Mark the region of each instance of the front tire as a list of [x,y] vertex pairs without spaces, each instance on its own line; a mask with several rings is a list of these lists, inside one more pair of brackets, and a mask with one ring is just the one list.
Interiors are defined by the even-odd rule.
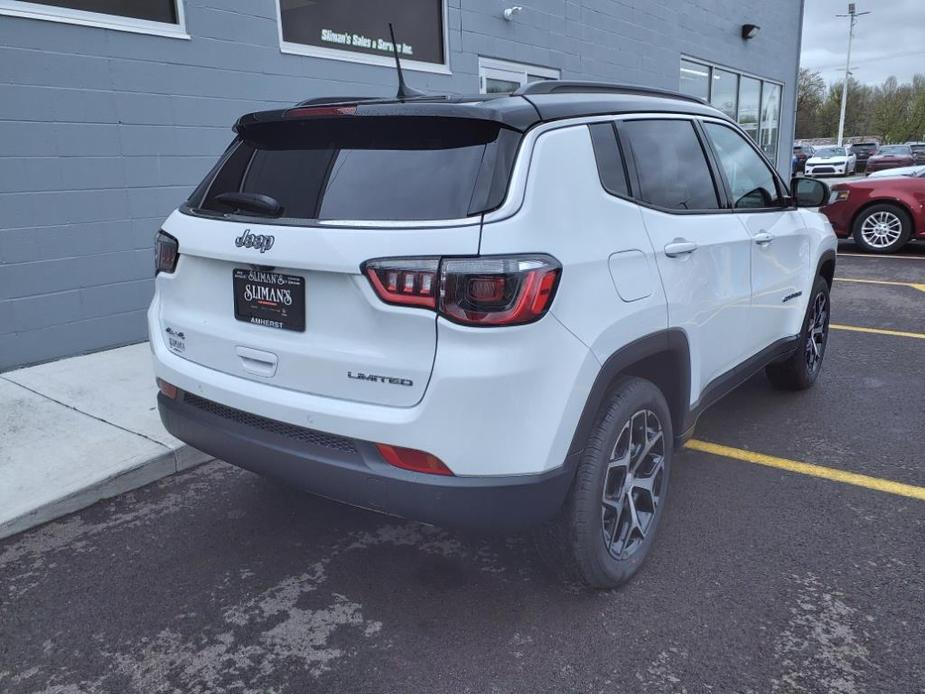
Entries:
[[603,406],[579,461],[573,486],[559,515],[535,531],[534,536],[539,553],[549,567],[566,580],[578,580],[593,588],[610,589],[623,584],[637,572],[651,549],[667,496],[673,441],[669,409],[662,393],[653,383],[639,378],[627,378],[619,383]]
[[853,236],[856,243],[865,252],[885,254],[897,251],[905,245],[912,235],[912,222],[907,212],[903,209],[892,204],[876,204],[864,210],[855,220],[853,226]]
[[791,356],[782,361],[773,363],[766,367],[766,376],[776,388],[787,390],[803,390],[813,386],[821,369],[829,332],[830,308],[830,296],[828,282],[822,277],[816,277],[798,343],[798,347]]

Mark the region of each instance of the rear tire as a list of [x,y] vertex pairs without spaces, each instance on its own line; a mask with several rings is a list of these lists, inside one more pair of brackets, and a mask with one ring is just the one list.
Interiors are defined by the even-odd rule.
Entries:
[[856,244],[866,252],[883,254],[897,251],[908,242],[912,234],[912,222],[907,212],[902,208],[892,204],[885,203],[871,206],[858,215],[853,224],[853,234]]
[[771,383],[777,388],[787,390],[803,390],[813,386],[821,370],[828,337],[830,313],[830,300],[828,282],[820,275],[814,283],[797,348],[791,356],[782,361],[770,364],[766,368],[766,374]]
[[536,546],[545,563],[563,579],[579,581],[591,587],[603,589],[615,588],[630,579],[640,567],[651,549],[667,497],[673,442],[673,434],[668,406],[660,390],[651,382],[638,378],[627,378],[619,383],[602,407],[579,461],[573,486],[559,515],[533,532]]

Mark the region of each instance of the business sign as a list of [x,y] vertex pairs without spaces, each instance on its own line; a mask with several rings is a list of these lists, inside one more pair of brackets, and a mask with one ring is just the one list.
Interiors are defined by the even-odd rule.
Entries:
[[400,54],[403,60],[414,61],[441,65],[445,63],[443,0],[306,0],[279,0],[283,42],[318,48],[340,50],[391,58],[393,49],[389,34],[388,23],[393,23]]

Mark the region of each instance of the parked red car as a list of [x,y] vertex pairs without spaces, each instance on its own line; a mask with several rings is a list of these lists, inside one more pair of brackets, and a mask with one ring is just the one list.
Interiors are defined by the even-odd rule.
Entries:
[[830,221],[837,236],[843,239],[853,235],[856,244],[863,250],[875,253],[888,253],[897,251],[912,238],[925,239],[925,170],[914,175],[891,178],[872,178],[832,185],[828,203],[818,208]]
[[915,164],[915,161],[912,149],[910,145],[905,144],[901,145],[882,145],[875,154],[871,155],[867,161],[866,170],[868,173],[881,170],[905,166],[911,166]]

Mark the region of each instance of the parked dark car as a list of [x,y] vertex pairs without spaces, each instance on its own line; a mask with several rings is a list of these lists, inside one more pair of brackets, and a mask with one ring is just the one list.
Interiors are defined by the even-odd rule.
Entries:
[[862,172],[866,170],[868,159],[877,152],[879,144],[875,142],[868,142],[866,143],[856,143],[851,145],[851,150],[856,156],[856,172]]
[[915,162],[915,164],[925,164],[925,143],[918,142],[916,143],[908,143],[912,151]]
[[876,154],[868,157],[866,171],[871,172],[894,168],[898,167],[911,166],[915,164],[912,148],[906,144],[900,145],[884,145],[879,148]]
[[889,253],[897,251],[911,239],[925,239],[925,174],[925,170],[913,175],[878,178],[870,178],[832,185],[828,203],[818,208],[829,220],[836,235],[840,238],[854,237],[856,244],[863,250],[875,253]]
[[814,151],[813,147],[809,145],[805,145],[795,144],[793,147],[793,155],[795,159],[793,169],[793,173],[803,172],[805,169],[806,160],[813,155]]

